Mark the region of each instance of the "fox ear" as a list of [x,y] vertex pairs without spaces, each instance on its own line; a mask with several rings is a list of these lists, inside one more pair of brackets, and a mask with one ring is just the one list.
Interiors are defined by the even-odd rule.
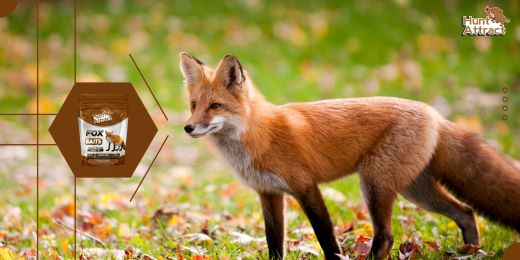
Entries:
[[204,74],[203,67],[204,63],[203,63],[192,55],[186,52],[180,52],[180,68],[183,75],[185,79],[186,84],[189,85],[197,83],[204,78]]
[[235,56],[231,55],[226,55],[220,62],[216,70],[216,78],[218,78],[223,85],[230,89],[236,86],[242,86],[244,79],[244,75],[242,67],[239,61]]

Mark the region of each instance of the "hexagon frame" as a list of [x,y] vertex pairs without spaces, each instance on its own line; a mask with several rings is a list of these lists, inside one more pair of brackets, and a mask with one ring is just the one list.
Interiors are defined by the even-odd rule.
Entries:
[[[89,177],[92,178],[131,177],[145,153],[158,130],[156,126],[134,88],[130,82],[77,82],[73,87],[48,130],[75,176],[79,178]],[[120,166],[87,166],[81,164],[80,141],[78,120],[79,114],[78,98],[80,94],[95,94],[98,93],[107,93],[128,94],[128,130],[126,143],[125,160],[125,164]]]

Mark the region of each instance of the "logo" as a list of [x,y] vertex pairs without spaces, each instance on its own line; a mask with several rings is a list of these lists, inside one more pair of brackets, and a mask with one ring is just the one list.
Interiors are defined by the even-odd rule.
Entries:
[[101,113],[103,114],[94,114],[93,116],[94,124],[98,124],[106,122],[108,122],[112,121],[112,117],[111,115],[106,113]]
[[466,16],[462,16],[462,25],[464,29],[461,36],[503,36],[506,32],[505,23],[509,23],[511,21],[503,13],[502,9],[498,7],[494,7],[486,6],[484,10],[487,15],[485,18]]

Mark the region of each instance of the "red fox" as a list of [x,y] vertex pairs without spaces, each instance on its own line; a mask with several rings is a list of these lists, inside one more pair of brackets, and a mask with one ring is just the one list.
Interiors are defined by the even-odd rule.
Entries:
[[126,149],[125,143],[122,137],[113,133],[113,131],[106,131],[106,141],[108,142],[108,146],[106,151],[109,151],[110,149],[111,143],[113,146],[111,151],[122,151],[123,149],[127,150]]
[[357,171],[360,175],[362,191],[368,207],[374,231],[373,242],[369,257],[384,259],[388,256],[393,244],[391,221],[392,207],[398,193],[421,207],[451,218],[461,230],[465,243],[479,245],[479,235],[474,214],[469,205],[487,217],[520,231],[520,169],[474,134],[445,119],[431,107],[421,102],[389,97],[372,97],[326,100],[304,103],[292,103],[279,106],[269,103],[255,88],[251,79],[235,56],[227,55],[221,60],[216,69],[212,69],[191,55],[183,52],[180,56],[180,66],[190,98],[191,116],[183,130],[193,137],[207,136],[233,168],[238,178],[259,193],[264,218],[269,258],[284,258],[284,193],[294,196],[307,216],[327,259],[338,259],[342,252],[334,236],[333,225],[317,184],[332,181]]

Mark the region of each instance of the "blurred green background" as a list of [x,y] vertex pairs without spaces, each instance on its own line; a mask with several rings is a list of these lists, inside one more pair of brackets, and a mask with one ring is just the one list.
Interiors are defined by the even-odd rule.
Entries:
[[[259,89],[273,102],[280,103],[328,98],[385,95],[415,99],[432,104],[450,119],[470,120],[474,127],[488,137],[500,139],[499,143],[506,152],[518,155],[518,150],[509,135],[514,135],[520,121],[518,90],[520,83],[520,33],[517,20],[520,7],[518,1],[446,1],[439,3],[420,3],[404,0],[368,2],[260,1],[255,0],[218,2],[194,1],[115,1],[85,1],[78,3],[78,81],[118,81],[127,80],[137,83],[141,81],[127,54],[132,53],[158,94],[160,102],[175,112],[186,108],[178,65],[178,51],[189,51],[208,64],[216,64],[226,53],[236,54],[251,74]],[[23,112],[35,110],[34,94],[35,80],[35,41],[34,10],[29,2],[22,2],[14,14],[0,21],[2,34],[0,83],[3,87],[0,93],[0,109],[4,111]],[[73,15],[71,3],[67,1],[43,1],[41,6],[40,83],[43,89],[41,111],[56,113],[70,88],[73,71]],[[507,33],[501,37],[461,37],[461,16],[485,17],[483,6],[495,4],[502,7],[512,22],[506,25]],[[508,115],[511,120],[502,121],[502,87],[509,87]]]
[[[79,201],[86,212],[97,212],[104,217],[111,216],[119,222],[110,227],[117,242],[105,242],[119,249],[127,244],[147,249],[154,254],[169,255],[168,247],[145,247],[146,238],[141,242],[120,238],[120,222],[125,222],[131,231],[149,223],[143,220],[132,220],[132,215],[151,218],[155,209],[171,203],[208,201],[205,189],[210,184],[224,187],[234,180],[226,166],[214,157],[213,152],[199,140],[191,140],[183,134],[181,126],[188,115],[185,92],[178,66],[178,52],[188,51],[206,63],[214,66],[225,55],[230,53],[237,56],[260,90],[271,101],[278,104],[294,101],[306,101],[329,98],[384,95],[402,97],[422,101],[434,106],[445,116],[477,132],[497,148],[519,160],[520,153],[520,1],[351,1],[152,1],[152,0],[77,1],[77,81],[132,81],[162,131],[158,135],[172,134],[165,153],[156,163],[155,176],[151,176],[138,198],[148,207],[145,213],[135,212],[135,205],[127,205],[121,215],[95,207],[96,201],[89,200],[93,182],[87,181],[80,186]],[[0,21],[0,113],[34,113],[36,109],[36,27],[34,2],[21,1],[13,14]],[[73,1],[40,1],[40,113],[57,113],[73,83],[74,73]],[[0,169],[1,188],[0,209],[7,213],[13,207],[20,207],[22,220],[34,224],[34,166],[34,149],[19,147],[19,155],[5,148],[0,149],[7,159]],[[51,213],[71,201],[70,172],[55,148],[49,147],[43,153],[50,162],[42,178],[47,185],[55,182],[56,175],[65,180],[61,182],[62,191],[42,186],[41,205]],[[507,35],[498,37],[462,37],[461,16],[485,17],[484,9],[486,5],[501,7],[511,22],[506,25]],[[35,143],[35,118],[0,116],[0,143]],[[246,215],[259,210],[254,193],[240,185],[238,190],[246,194],[242,208],[221,204],[220,198],[211,198],[215,211],[230,211],[234,215]],[[490,224],[491,233],[482,240],[490,242],[485,249],[498,252],[514,238],[506,229]],[[326,186],[342,192],[356,205],[360,204],[356,177]],[[171,120],[165,122],[129,57],[130,52],[133,56]],[[140,177],[135,177],[120,184],[115,180],[105,180],[94,183],[100,187],[116,187],[116,194],[130,194]],[[329,202],[335,223],[352,218],[351,210]],[[157,138],[135,175],[140,176],[162,141]],[[453,226],[446,235],[448,243],[444,250],[460,242],[460,235]],[[157,189],[179,190],[174,197],[149,199]],[[53,143],[46,130],[53,117],[42,119],[40,135],[44,142]],[[196,180],[187,184],[178,183],[178,169],[197,176]],[[55,217],[41,220],[46,230],[57,233]],[[218,255],[215,250],[224,246],[236,254],[241,250],[215,241],[209,255]],[[426,237],[434,237],[428,224],[420,222],[416,228]],[[34,247],[34,239],[27,236],[18,242],[17,251],[24,247]],[[292,225],[308,225],[300,212]],[[70,234],[64,233],[59,238],[70,248]],[[27,185],[28,192],[22,196],[13,191]],[[400,235],[410,235],[399,229],[395,246],[402,242]],[[10,234],[12,226],[3,223],[0,228]],[[451,222],[436,215],[445,224]],[[430,216],[423,211],[421,217]],[[100,188],[96,192],[107,192]]]

